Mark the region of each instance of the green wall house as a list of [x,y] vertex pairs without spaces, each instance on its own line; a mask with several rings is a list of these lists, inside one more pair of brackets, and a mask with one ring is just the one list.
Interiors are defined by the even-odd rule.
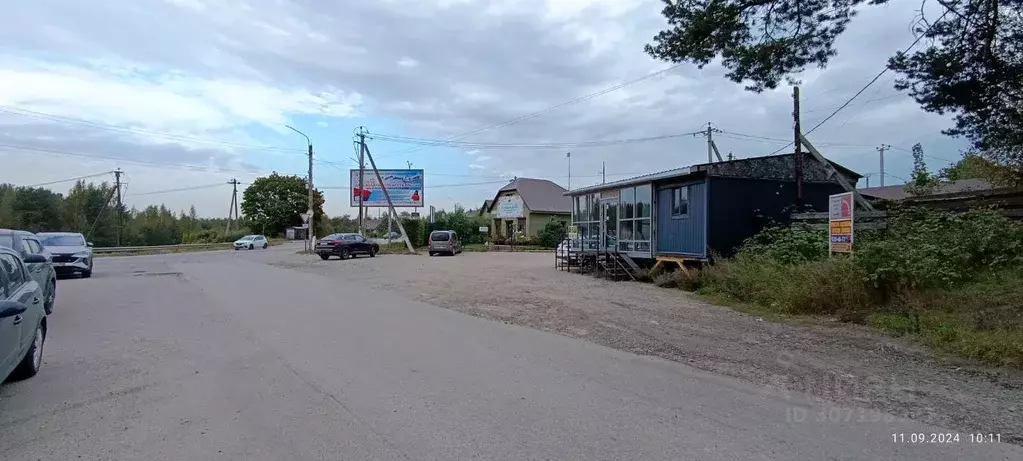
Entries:
[[560,221],[566,224],[571,223],[571,198],[564,195],[567,190],[551,181],[539,179],[517,178],[497,191],[486,212],[492,216],[491,236],[508,238],[519,233],[534,239],[549,221]]

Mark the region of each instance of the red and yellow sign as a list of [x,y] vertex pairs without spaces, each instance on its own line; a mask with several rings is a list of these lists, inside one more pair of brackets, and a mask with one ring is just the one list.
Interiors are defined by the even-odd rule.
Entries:
[[854,202],[853,192],[831,195],[829,203],[829,229],[830,251],[834,253],[851,253],[853,250],[853,218]]

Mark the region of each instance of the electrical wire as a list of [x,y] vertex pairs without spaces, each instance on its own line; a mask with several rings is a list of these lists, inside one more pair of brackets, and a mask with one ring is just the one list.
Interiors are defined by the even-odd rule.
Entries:
[[[502,122],[454,136],[444,139],[447,141],[453,141],[461,139],[494,129],[504,127],[534,118],[559,109],[595,98],[618,90],[654,77],[665,74],[681,67],[687,63],[679,63],[658,71],[624,82],[602,90],[579,97],[553,106]],[[383,155],[377,158],[379,159],[406,154],[424,149],[432,146],[425,146],[419,148],[411,149],[406,151]]]
[[390,135],[370,134],[371,139],[387,142],[416,145],[482,149],[575,149],[591,147],[599,147],[638,143],[690,136],[702,133],[701,131],[670,134],[657,136],[611,140],[538,144],[485,143],[479,142],[465,142],[407,137]]
[[143,196],[160,194],[177,192],[181,192],[195,190],[207,189],[221,186],[226,184],[224,183],[218,183],[214,184],[210,184],[204,185],[170,189],[153,191],[134,194],[134,196]]
[[0,112],[14,115],[94,128],[130,134],[139,134],[164,139],[222,146],[241,149],[285,153],[294,153],[300,155],[306,155],[304,151],[297,149],[276,146],[252,145],[180,135],[138,128],[126,127],[81,119],[18,108],[9,106],[0,105]]
[[64,156],[68,156],[98,160],[105,160],[123,163],[128,163],[169,168],[183,169],[188,171],[218,173],[229,172],[252,175],[270,174],[270,173],[258,171],[250,171],[217,167],[214,169],[207,167],[147,161],[141,160],[129,159],[67,151],[51,149],[37,148],[23,146],[0,144],[0,148],[4,148]]
[[33,188],[56,184],[67,182],[76,181],[80,180],[85,179],[93,178],[106,175],[113,173],[113,171],[107,171],[105,172],[88,175],[65,179],[52,181],[25,186],[23,187]]
[[[886,64],[883,69],[879,72],[865,85],[844,103],[835,110],[803,135],[808,135],[819,128],[844,109],[886,73],[891,69]],[[912,43],[903,50],[900,54],[906,54],[914,47],[933,29],[934,25],[941,21],[951,10],[946,8],[946,11],[936,20],[929,25],[927,29],[920,33]],[[793,144],[790,142],[784,146],[767,155],[774,155]]]

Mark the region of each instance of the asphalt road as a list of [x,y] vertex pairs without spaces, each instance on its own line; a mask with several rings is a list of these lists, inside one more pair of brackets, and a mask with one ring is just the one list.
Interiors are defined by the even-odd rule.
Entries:
[[[783,460],[860,459],[1023,459],[1023,448],[1004,444],[976,444],[964,433],[957,444],[911,443],[913,435],[955,432],[852,410],[830,408],[662,360],[638,356],[549,333],[488,321],[333,279],[267,266],[268,260],[297,257],[288,245],[260,252],[222,252],[99,259],[93,279],[61,280],[42,372],[31,380],[0,386],[0,460],[157,460],[634,459]],[[359,260],[330,261],[323,264],[357,264]],[[893,442],[893,434],[905,434],[902,442]]]

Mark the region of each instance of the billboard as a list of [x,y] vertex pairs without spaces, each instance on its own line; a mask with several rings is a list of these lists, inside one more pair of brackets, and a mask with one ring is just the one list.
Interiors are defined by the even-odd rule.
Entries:
[[[424,207],[424,170],[393,169],[383,170],[378,170],[393,204],[396,207]],[[351,169],[350,174],[350,206],[358,208],[360,199],[364,207],[388,207],[387,200],[374,172],[371,168],[363,170],[363,188],[359,189],[359,169]]]
[[495,214],[497,218],[521,218],[525,217],[524,212],[524,204],[520,196],[516,195],[507,195],[499,198],[497,203],[495,206],[496,212]]
[[853,250],[853,222],[854,198],[852,192],[831,195],[829,202],[829,231],[830,251],[833,253],[851,253]]

